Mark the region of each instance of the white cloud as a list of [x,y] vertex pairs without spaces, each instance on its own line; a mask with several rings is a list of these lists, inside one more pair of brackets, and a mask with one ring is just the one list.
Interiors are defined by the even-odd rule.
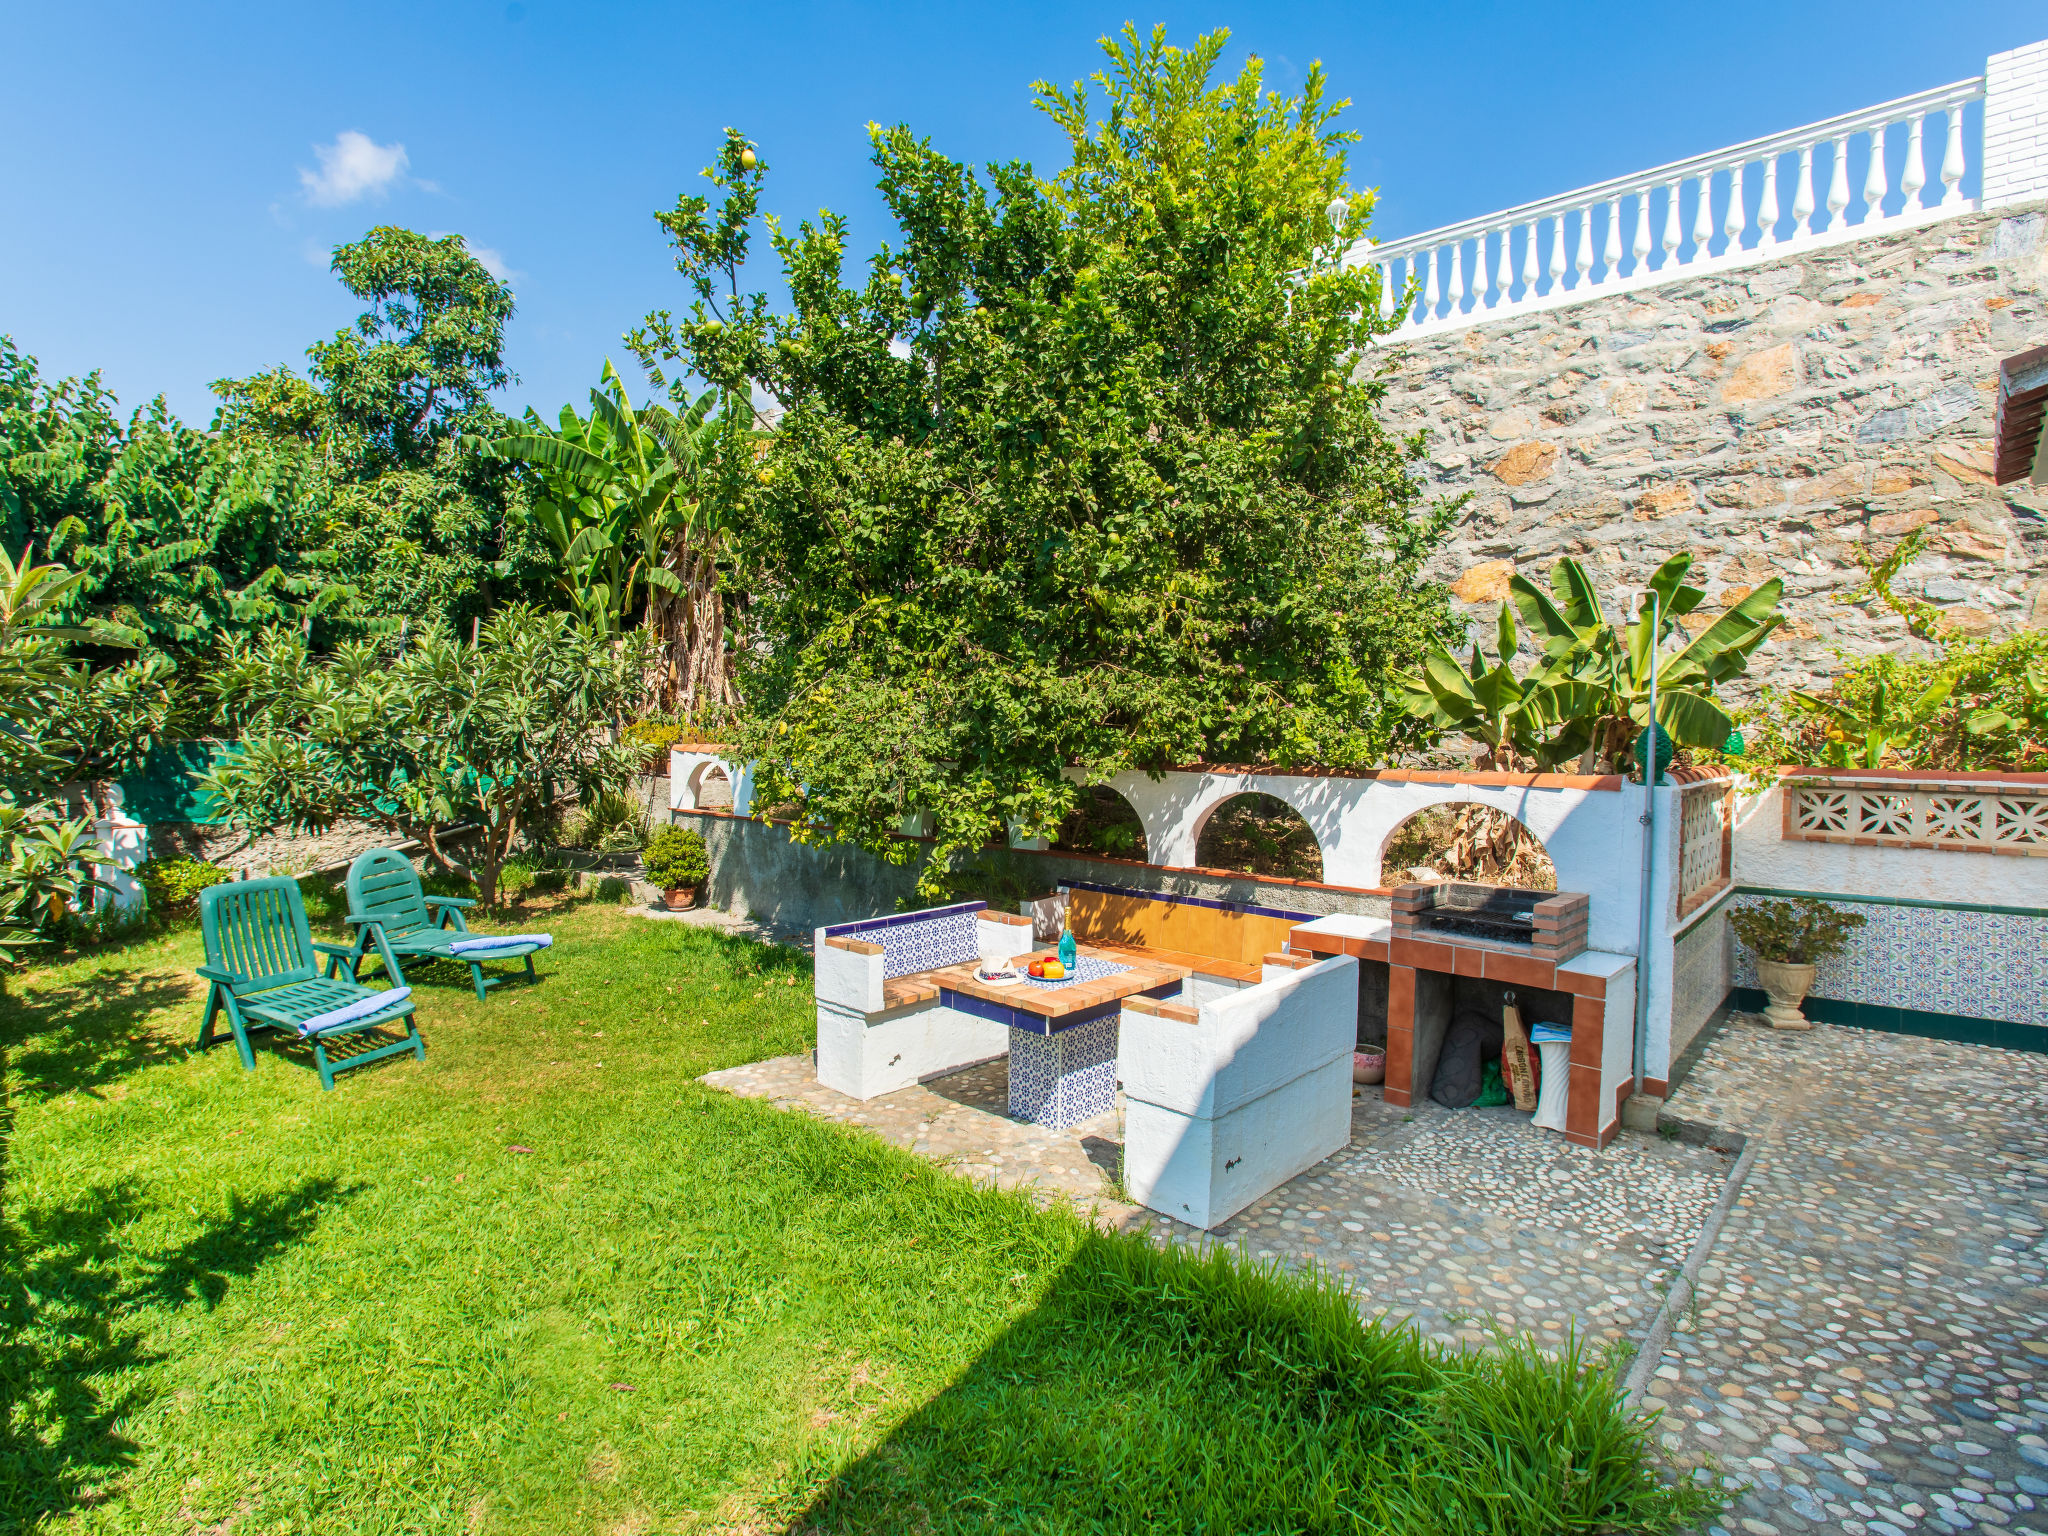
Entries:
[[379,145],[358,130],[342,131],[331,145],[314,145],[314,152],[321,165],[318,173],[301,168],[299,174],[307,200],[318,206],[339,206],[369,195],[383,196],[387,189],[409,166],[408,156],[402,143]]

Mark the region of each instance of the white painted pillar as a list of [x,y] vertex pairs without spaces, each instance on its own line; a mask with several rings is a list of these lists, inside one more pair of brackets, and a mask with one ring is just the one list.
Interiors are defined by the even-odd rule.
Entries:
[[95,824],[97,847],[110,862],[92,872],[113,889],[99,892],[95,907],[110,906],[119,911],[138,911],[145,905],[144,891],[132,872],[147,858],[148,826],[131,819],[117,803],[111,817],[97,820]]
[[1980,206],[1990,209],[2048,197],[2048,39],[1988,57],[1986,64]]

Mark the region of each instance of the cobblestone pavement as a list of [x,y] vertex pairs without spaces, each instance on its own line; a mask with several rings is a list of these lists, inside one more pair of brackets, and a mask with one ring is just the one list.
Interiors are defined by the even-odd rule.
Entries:
[[1761,1135],[1756,1160],[1651,1383],[1652,1401],[1665,1406],[1664,1446],[1680,1464],[1713,1462],[1745,1491],[1713,1532],[1733,1536],[1839,1530],[1854,1536],[1988,1529],[2048,1532],[2048,1101],[2048,1057],[1825,1026],[1787,1036],[1737,1015],[1670,1100],[1669,1115]]
[[1573,1334],[1595,1348],[1623,1349],[1646,1329],[1724,1183],[1732,1155],[1657,1137],[1626,1134],[1602,1154],[1585,1151],[1537,1129],[1511,1110],[1391,1109],[1371,1087],[1355,1098],[1351,1145],[1208,1234],[1124,1202],[1115,1184],[1121,1134],[1114,1114],[1056,1133],[1005,1116],[1006,1063],[998,1061],[862,1104],[817,1083],[808,1056],[792,1056],[708,1075],[711,1085],[863,1127],[976,1180],[1071,1200],[1108,1228],[1150,1227],[1162,1240],[1240,1247],[1256,1259],[1321,1267],[1351,1287],[1367,1315],[1407,1316],[1444,1342],[1485,1343],[1497,1327],[1531,1331],[1546,1345],[1562,1346]]

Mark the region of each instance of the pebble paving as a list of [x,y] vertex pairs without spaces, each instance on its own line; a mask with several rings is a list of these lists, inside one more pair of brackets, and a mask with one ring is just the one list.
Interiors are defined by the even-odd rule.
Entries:
[[1765,1536],[1821,1530],[1876,1536],[1983,1529],[2048,1533],[2048,1073],[2048,1057],[1829,1026],[1785,1035],[1738,1014],[1671,1098],[1668,1114],[1761,1136],[1757,1157],[1651,1382],[1650,1401],[1663,1407],[1662,1445],[1678,1464],[1711,1469],[1727,1480],[1736,1501],[1711,1536]]

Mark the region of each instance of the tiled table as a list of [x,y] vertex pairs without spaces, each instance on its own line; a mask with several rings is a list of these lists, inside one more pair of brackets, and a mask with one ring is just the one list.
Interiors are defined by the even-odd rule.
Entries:
[[[1114,1103],[1119,1016],[1126,997],[1168,997],[1178,993],[1191,968],[1082,946],[1075,975],[1056,983],[1027,979],[1005,986],[978,981],[973,963],[927,973],[924,979],[937,985],[944,1006],[1007,1025],[1010,1044],[1008,1103],[1010,1115],[1056,1130],[1109,1111]],[[1015,963],[1020,970],[1033,961],[1056,957],[1048,950],[1020,957]]]

